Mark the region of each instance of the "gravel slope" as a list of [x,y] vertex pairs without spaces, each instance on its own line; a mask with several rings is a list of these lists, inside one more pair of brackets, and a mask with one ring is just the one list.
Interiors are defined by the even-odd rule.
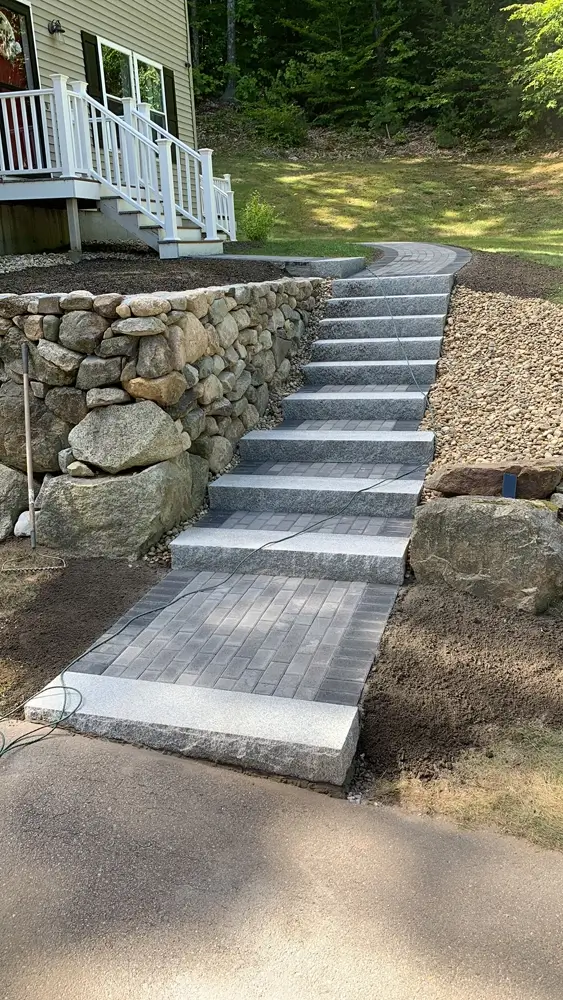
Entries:
[[429,471],[451,463],[513,459],[546,459],[563,453],[563,307],[538,299],[523,299],[499,293],[484,293],[459,286],[454,290],[437,381],[430,394],[431,409],[427,413],[422,426],[437,430],[437,455]]

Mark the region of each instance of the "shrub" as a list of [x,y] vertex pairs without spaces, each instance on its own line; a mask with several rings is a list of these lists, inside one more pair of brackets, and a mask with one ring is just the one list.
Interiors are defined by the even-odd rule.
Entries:
[[277,218],[275,208],[263,200],[258,190],[254,191],[250,196],[243,210],[241,223],[246,240],[260,242],[266,241],[270,235]]
[[254,124],[258,135],[273,145],[287,147],[302,146],[307,136],[307,125],[303,111],[298,105],[290,103],[277,105],[263,104],[250,107],[244,112]]
[[444,149],[452,149],[456,147],[458,141],[455,135],[445,126],[440,124],[435,127],[434,136],[437,146]]

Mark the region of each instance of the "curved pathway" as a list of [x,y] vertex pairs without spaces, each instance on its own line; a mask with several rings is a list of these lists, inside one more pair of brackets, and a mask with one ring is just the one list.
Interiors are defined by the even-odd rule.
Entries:
[[358,276],[369,276],[371,272],[375,271],[381,276],[423,275],[442,274],[454,274],[472,259],[470,251],[452,246],[426,243],[404,242],[385,242],[383,243],[366,243],[365,246],[376,246],[384,250],[383,256],[373,263],[368,270],[361,272]]

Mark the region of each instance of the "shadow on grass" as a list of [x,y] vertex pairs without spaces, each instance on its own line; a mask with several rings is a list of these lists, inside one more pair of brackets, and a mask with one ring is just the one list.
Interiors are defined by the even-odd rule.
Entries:
[[275,234],[276,238],[315,237],[343,237],[350,240],[414,240],[456,243],[475,248],[525,254],[563,264],[563,206],[560,199],[563,166],[559,160],[541,159],[490,164],[448,161],[404,160],[387,160],[379,162],[313,163],[253,160],[235,157],[229,161],[239,206],[254,188],[275,205],[281,220]]

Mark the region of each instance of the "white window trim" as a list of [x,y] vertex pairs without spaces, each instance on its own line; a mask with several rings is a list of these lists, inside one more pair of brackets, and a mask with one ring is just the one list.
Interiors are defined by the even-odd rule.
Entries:
[[[103,61],[102,45],[128,55],[133,93],[133,97],[137,105],[141,102],[139,79],[137,64],[141,62],[154,67],[160,71],[163,102],[163,110],[153,109],[159,114],[163,114],[166,129],[168,128],[164,83],[163,65],[143,55],[97,35],[97,41],[99,62],[100,66],[104,104],[107,108],[107,94]],[[122,100],[115,95],[109,95],[115,100]]]

